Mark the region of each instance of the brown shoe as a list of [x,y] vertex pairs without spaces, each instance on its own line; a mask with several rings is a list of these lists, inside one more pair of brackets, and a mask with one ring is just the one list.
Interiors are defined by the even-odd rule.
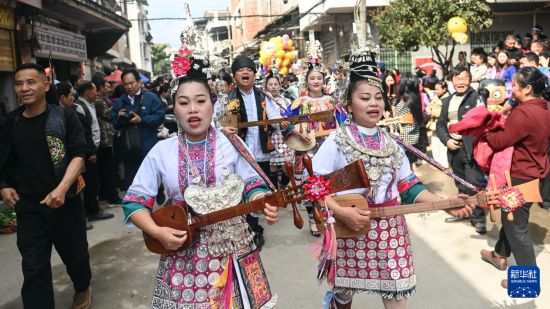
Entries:
[[508,283],[507,279],[503,279],[501,282],[501,286],[505,289],[509,288],[508,287]]
[[81,293],[75,293],[73,300],[72,309],[90,309],[92,306],[92,291],[90,286],[87,290]]
[[483,250],[482,249],[480,253],[481,255],[481,259],[486,262],[492,265],[499,270],[504,271],[507,269],[507,258],[505,257],[500,256],[493,251]]

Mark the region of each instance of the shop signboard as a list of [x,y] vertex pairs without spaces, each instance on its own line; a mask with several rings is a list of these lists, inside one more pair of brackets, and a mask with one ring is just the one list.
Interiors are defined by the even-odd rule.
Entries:
[[35,30],[36,36],[40,45],[40,50],[35,52],[35,57],[49,57],[50,53],[51,53],[53,59],[64,60],[78,62],[83,62],[87,60],[86,43],[85,36],[77,33],[72,32],[45,24],[37,23]]

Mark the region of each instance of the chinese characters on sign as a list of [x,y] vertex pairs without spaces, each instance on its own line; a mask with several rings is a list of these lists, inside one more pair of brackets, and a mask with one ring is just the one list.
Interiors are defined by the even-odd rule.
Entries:
[[536,266],[510,266],[508,270],[508,295],[513,298],[537,298],[540,294],[540,269]]
[[84,36],[79,34],[68,31],[52,26],[38,23],[35,30],[41,49],[36,52],[35,55],[41,57],[48,57],[51,52],[53,58],[74,61],[86,61],[87,56],[86,47],[86,40]]

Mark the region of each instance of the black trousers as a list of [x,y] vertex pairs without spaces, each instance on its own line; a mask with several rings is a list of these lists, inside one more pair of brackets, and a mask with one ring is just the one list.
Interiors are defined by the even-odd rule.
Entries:
[[[528,225],[530,210],[532,203],[525,203],[513,213],[514,219],[513,221],[508,221],[507,217],[507,213],[501,210],[501,218],[502,226],[500,231],[499,238],[495,246],[496,253],[502,256],[508,257],[513,253],[515,260],[518,265],[536,265],[536,259],[533,244],[528,232]],[[512,185],[518,185],[527,181],[512,178]]]
[[96,163],[91,163],[87,158],[85,161],[85,172],[83,175],[86,185],[83,191],[83,195],[84,207],[88,216],[97,214],[99,211],[98,199],[99,187],[99,176],[97,160]]
[[135,176],[136,175],[143,160],[143,157],[140,155],[136,155],[134,156],[130,156],[124,159],[123,158],[124,170],[124,184],[122,190],[126,190],[129,188],[132,183]]
[[[259,224],[259,218],[249,214],[246,215],[246,220],[249,225],[251,230],[257,234],[259,235],[263,235],[263,231],[264,231],[263,227]],[[266,175],[270,175],[270,164],[269,160],[264,162],[257,162],[260,167],[264,172]]]
[[112,147],[103,147],[98,149],[97,156],[97,163],[99,174],[100,182],[99,191],[99,195],[101,199],[105,199],[109,202],[118,202],[120,198],[116,189],[116,170],[114,156]]
[[32,202],[21,199],[16,203],[17,229],[17,245],[22,257],[22,268],[24,280],[21,292],[24,307],[28,309],[41,308],[48,309],[55,308],[51,266],[50,262],[51,258],[52,245],[55,247],[60,256],[73,283],[75,293],[84,292],[89,286],[91,278],[91,272],[89,260],[88,245],[86,234],[85,212],[80,197],[68,198],[64,205],[56,209],[49,208],[36,202]]
[[[456,175],[477,187],[481,188],[485,187],[486,181],[482,171],[474,159],[470,160],[467,155],[464,145],[463,143],[457,151],[449,151],[450,159],[450,165],[453,171]],[[472,215],[472,221],[475,223],[481,222],[486,223],[486,216],[485,212],[482,208],[476,207]],[[463,185],[455,181],[455,185],[457,186],[459,193],[463,193],[469,195],[473,195],[476,193]]]
[[542,178],[541,181],[541,195],[545,204],[550,204],[550,171],[543,180]]

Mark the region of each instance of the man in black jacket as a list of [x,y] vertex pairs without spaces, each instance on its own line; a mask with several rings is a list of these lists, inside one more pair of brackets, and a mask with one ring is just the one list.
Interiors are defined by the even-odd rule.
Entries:
[[24,64],[19,67],[15,74],[15,91],[22,105],[0,121],[0,191],[2,198],[8,207],[15,208],[17,219],[17,245],[22,257],[22,268],[24,280],[21,292],[24,308],[55,308],[50,259],[53,244],[61,257],[74,286],[75,294],[73,301],[73,308],[91,308],[91,293],[90,284],[91,274],[85,226],[85,213],[77,195],[76,181],[83,168],[86,145],[81,125],[74,111],[46,103],[46,93],[50,86],[43,67],[35,64]]
[[[480,168],[473,157],[473,136],[463,136],[453,133],[449,133],[448,128],[451,124],[457,123],[470,109],[474,108],[482,103],[477,92],[470,86],[471,80],[471,73],[465,66],[457,66],[452,71],[452,82],[456,92],[442,101],[443,104],[441,114],[436,125],[436,129],[437,135],[443,144],[447,146],[448,150],[448,159],[453,172],[470,183],[479,188],[483,188],[485,184],[485,178]],[[477,207],[471,217],[466,217],[475,227],[477,232],[480,234],[486,233],[486,218],[484,210]],[[458,182],[455,182],[459,192],[471,195],[475,193]],[[445,222],[454,222],[466,220],[465,218],[447,218]]]

